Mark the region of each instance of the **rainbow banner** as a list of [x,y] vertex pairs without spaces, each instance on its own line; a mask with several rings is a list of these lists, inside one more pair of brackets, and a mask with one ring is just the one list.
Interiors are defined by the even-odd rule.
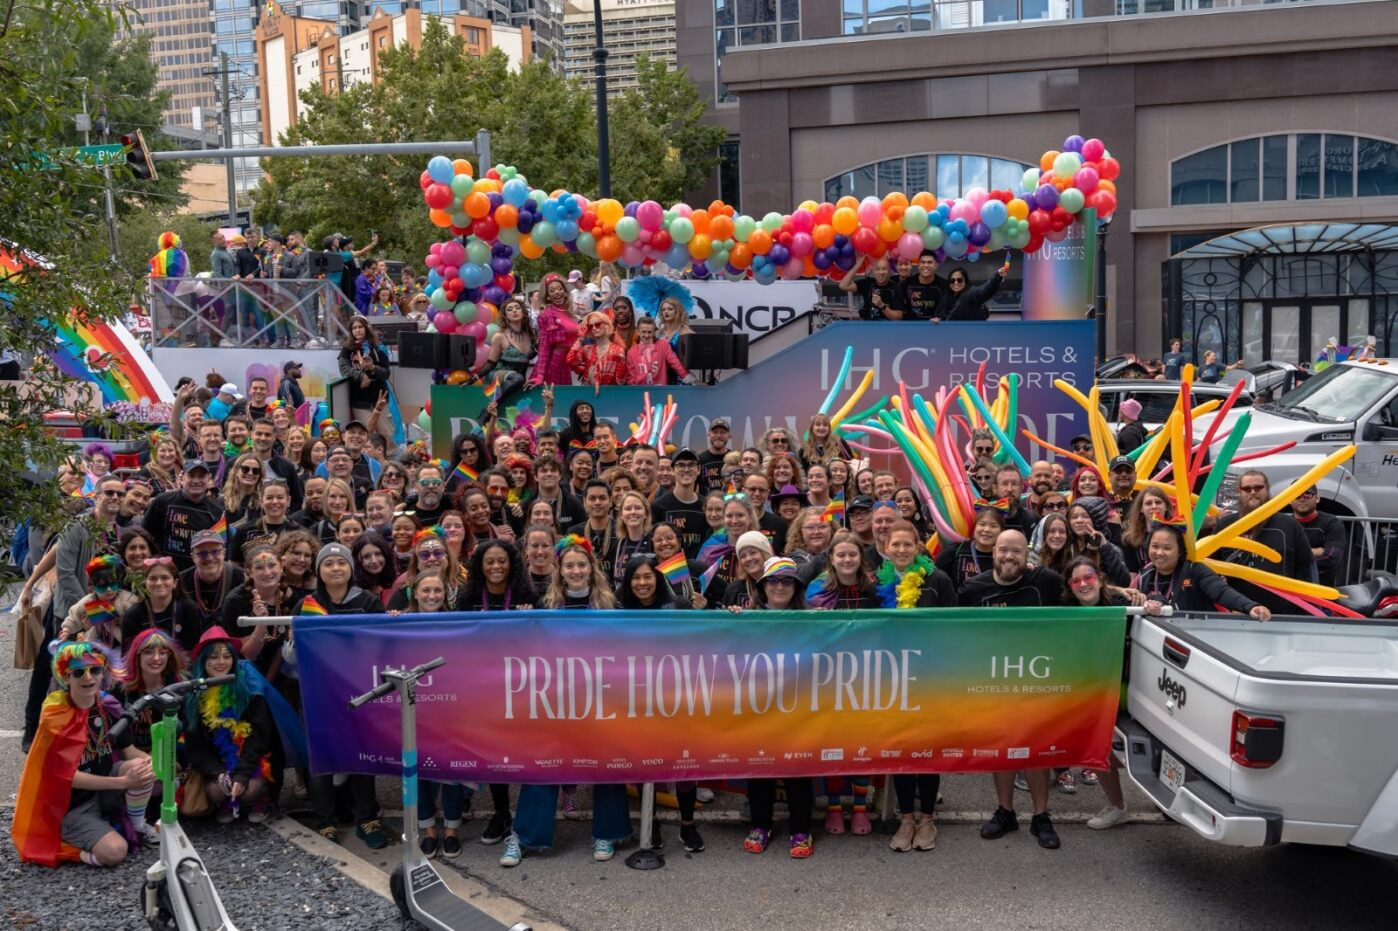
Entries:
[[981,771],[1077,765],[1105,768],[1118,702],[1126,618],[1121,608],[977,609],[846,612],[750,612],[737,619],[720,612],[521,612],[297,618],[295,633],[313,772],[400,773],[400,716],[395,694],[350,712],[346,701],[376,685],[383,666],[413,666],[443,655],[448,663],[420,681],[417,694],[420,775],[436,780],[532,783],[599,783],[932,771]]
[[1081,320],[1088,308],[1096,303],[1097,235],[1098,225],[1096,212],[1089,207],[1079,214],[1081,222],[1072,225],[1059,242],[1045,242],[1042,248],[1025,256],[1023,267],[1022,319],[1026,321],[1065,320]]

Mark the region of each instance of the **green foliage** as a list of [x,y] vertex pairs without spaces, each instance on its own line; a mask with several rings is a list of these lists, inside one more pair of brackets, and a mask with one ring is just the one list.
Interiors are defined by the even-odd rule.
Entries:
[[[5,346],[37,361],[26,365],[23,383],[0,383],[0,472],[11,479],[0,483],[0,512],[7,528],[24,517],[51,521],[60,513],[57,487],[51,482],[33,486],[16,479],[27,472],[52,474],[70,447],[45,432],[43,413],[65,407],[73,383],[60,375],[43,354],[54,338],[45,320],[62,318],[78,306],[97,316],[111,315],[126,305],[109,269],[92,244],[105,242],[102,214],[93,210],[92,190],[101,186],[102,172],[57,156],[48,170],[34,170],[40,153],[53,154],[72,141],[74,115],[80,110],[85,48],[113,29],[110,8],[103,0],[41,0],[22,7],[17,0],[0,0],[0,178],[0,247],[13,256],[22,248],[46,264],[25,264],[26,272],[0,282],[6,322],[0,337]],[[95,417],[101,413],[81,403],[73,405],[80,416]]]

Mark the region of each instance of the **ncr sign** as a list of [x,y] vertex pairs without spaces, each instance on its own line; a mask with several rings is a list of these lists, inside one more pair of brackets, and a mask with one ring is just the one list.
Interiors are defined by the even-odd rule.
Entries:
[[813,311],[820,294],[814,281],[778,281],[766,286],[750,281],[735,282],[723,281],[683,281],[695,299],[691,314],[694,319],[725,320],[733,323],[735,331],[746,333],[754,340]]

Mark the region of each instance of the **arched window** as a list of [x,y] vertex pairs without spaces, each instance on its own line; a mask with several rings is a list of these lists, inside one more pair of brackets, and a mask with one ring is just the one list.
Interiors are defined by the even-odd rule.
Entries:
[[896,190],[910,194],[927,190],[942,199],[958,197],[974,186],[991,189],[1016,189],[1023,174],[1030,166],[1016,161],[983,155],[982,154],[920,154],[884,160],[860,166],[827,179],[824,184],[824,199],[831,203],[846,195],[861,198],[868,196],[881,197]]
[[1171,206],[1398,195],[1398,142],[1341,133],[1302,133],[1253,137],[1219,145],[1176,159],[1171,164]]

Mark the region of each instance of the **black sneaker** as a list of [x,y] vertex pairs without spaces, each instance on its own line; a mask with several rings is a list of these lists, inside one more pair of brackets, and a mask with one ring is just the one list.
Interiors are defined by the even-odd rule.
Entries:
[[1032,815],[1030,833],[1037,839],[1040,846],[1047,849],[1057,849],[1061,846],[1059,837],[1055,830],[1048,812]]
[[704,842],[694,823],[689,824],[681,824],[680,829],[680,835],[685,852],[702,852],[705,848]]
[[993,816],[980,828],[980,836],[984,839],[990,840],[997,839],[1009,832],[1018,830],[1019,826],[1015,812],[998,806]]
[[441,846],[442,855],[449,860],[456,859],[461,853],[461,844],[459,836],[453,833],[449,833],[442,839]]
[[419,845],[420,851],[426,858],[431,859],[436,858],[440,850],[440,846],[438,838],[433,835],[423,834],[420,838]]
[[480,843],[487,845],[493,845],[503,841],[512,831],[512,819],[507,813],[495,812],[492,816],[480,838]]
[[652,822],[651,829],[651,843],[650,845],[652,850],[663,850],[664,846],[664,840],[661,831],[661,823],[657,820]]

